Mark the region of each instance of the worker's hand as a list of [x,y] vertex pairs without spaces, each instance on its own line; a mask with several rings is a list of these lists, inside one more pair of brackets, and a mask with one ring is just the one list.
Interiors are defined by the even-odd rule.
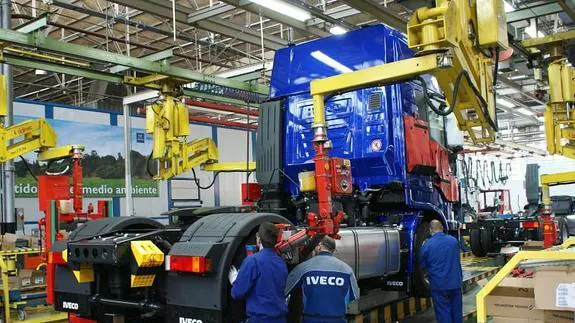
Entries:
[[229,272],[229,280],[230,284],[233,284],[235,281],[237,277],[239,272],[236,268],[236,267],[232,265]]

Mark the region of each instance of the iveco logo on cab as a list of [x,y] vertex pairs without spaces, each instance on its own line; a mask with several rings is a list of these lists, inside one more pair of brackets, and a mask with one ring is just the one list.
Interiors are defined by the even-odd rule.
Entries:
[[179,323],[203,323],[203,321],[199,319],[195,319],[189,318],[179,317]]
[[72,302],[68,302],[64,301],[62,304],[63,309],[79,310],[79,304],[77,303]]

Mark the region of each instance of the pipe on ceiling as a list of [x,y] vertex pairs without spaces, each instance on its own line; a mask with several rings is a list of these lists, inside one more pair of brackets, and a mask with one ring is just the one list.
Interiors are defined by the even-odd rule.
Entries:
[[[58,23],[53,21],[48,21],[47,24],[56,27],[88,35],[100,38],[127,44],[134,47],[138,47],[144,49],[159,51],[163,49],[152,46],[132,41],[127,41],[124,39],[112,36],[107,36],[100,33],[79,28],[63,24]],[[227,68],[232,68],[231,65],[215,62],[208,60],[179,53],[174,52],[174,56],[190,60],[197,61],[204,63]],[[18,19],[29,19],[27,20],[35,19],[31,16],[22,14],[16,14],[11,17]]]
[[194,122],[211,125],[220,126],[231,128],[241,129],[242,130],[253,131],[257,130],[257,125],[253,124],[248,124],[237,122],[217,119],[200,116],[189,114],[189,121]]
[[259,111],[256,109],[251,109],[249,110],[243,107],[234,106],[230,105],[204,101],[200,101],[189,98],[185,98],[183,102],[187,105],[199,107],[213,110],[218,111],[229,112],[239,114],[247,115],[257,117],[259,116]]

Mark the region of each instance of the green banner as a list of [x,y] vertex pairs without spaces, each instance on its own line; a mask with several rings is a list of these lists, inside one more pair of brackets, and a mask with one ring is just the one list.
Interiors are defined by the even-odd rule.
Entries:
[[[58,137],[58,145],[80,144],[85,146],[84,157],[82,164],[84,177],[83,186],[84,197],[91,198],[125,197],[125,181],[123,143],[123,128],[116,126],[111,126],[74,122],[62,120],[47,120],[55,130]],[[142,129],[132,129],[132,149],[131,153],[132,169],[132,193],[134,197],[159,197],[158,182],[152,179],[147,172],[147,168],[155,169],[153,165],[148,165],[148,156],[151,151],[152,138]],[[38,184],[34,176],[43,175],[49,173],[59,173],[67,170],[66,174],[70,174],[70,165],[66,162],[60,162],[49,164],[39,162],[35,153],[30,153],[25,156],[25,160],[15,160],[15,191],[16,197],[38,197]],[[16,116],[14,121],[21,122],[31,118]]]

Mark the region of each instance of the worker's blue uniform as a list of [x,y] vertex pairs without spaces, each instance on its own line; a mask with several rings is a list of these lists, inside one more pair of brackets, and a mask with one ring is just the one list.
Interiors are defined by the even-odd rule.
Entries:
[[286,263],[276,252],[273,248],[264,248],[260,251],[244,259],[231,291],[232,298],[239,300],[246,299],[246,311],[249,323],[286,323],[287,305],[284,295],[285,286],[288,273]]
[[303,313],[302,317],[304,323],[328,323],[326,322],[342,323],[346,322],[345,315],[348,304],[359,296],[359,289],[353,271],[347,264],[333,256],[328,252],[320,252],[318,255],[299,265],[289,274],[286,287],[286,295],[289,295],[295,288],[301,288],[303,297]]
[[431,294],[433,301],[436,319],[437,323],[459,323],[463,322],[462,304],[462,270],[460,260],[460,249],[457,239],[442,232],[435,234],[426,241],[422,247],[419,257],[420,265],[427,272],[430,283]]

